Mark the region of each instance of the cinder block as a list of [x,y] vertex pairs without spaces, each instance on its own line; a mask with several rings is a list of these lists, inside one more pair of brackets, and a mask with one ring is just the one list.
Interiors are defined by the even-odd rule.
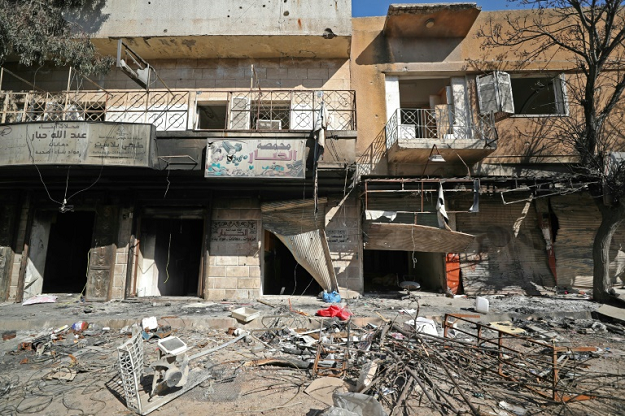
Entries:
[[261,88],[267,89],[276,88],[287,88],[288,83],[284,82],[283,79],[264,79],[260,81],[260,84]]
[[126,265],[124,264],[116,264],[114,268],[114,275],[117,276],[125,275],[126,269]]
[[235,80],[227,79],[216,79],[215,82],[215,88],[228,89],[232,89],[236,88],[236,82]]
[[123,288],[116,288],[114,287],[111,292],[111,299],[123,299],[124,297],[124,293]]
[[327,80],[329,77],[329,73],[327,68],[320,68],[310,69],[310,67],[307,71],[308,74],[306,78],[310,79]]
[[208,276],[213,277],[225,277],[226,275],[226,267],[224,266],[209,266],[208,272]]
[[17,295],[17,286],[10,286],[9,291],[9,295],[8,299],[11,300],[15,300]]
[[245,266],[227,266],[226,269],[226,276],[229,277],[248,277],[249,275],[249,267]]
[[218,266],[237,266],[238,264],[238,256],[234,256],[230,255],[232,256],[219,256],[215,258],[215,265]]
[[307,79],[308,75],[308,70],[305,68],[288,68],[287,79],[291,79],[302,80]]
[[260,288],[260,279],[258,278],[239,278],[237,282],[237,288],[240,289],[256,289]]
[[217,289],[233,289],[237,288],[237,278],[226,277],[214,278],[210,277],[209,280],[209,287]]
[[221,300],[226,299],[226,290],[222,289],[209,288],[206,294],[206,299],[209,300]]
[[216,82],[216,80],[211,78],[212,79],[196,79],[195,82],[195,88],[198,89],[202,89],[215,88]]
[[245,72],[244,68],[240,68],[239,67],[235,68],[218,68],[218,72],[222,73],[220,78],[231,80],[240,80],[245,79]]
[[243,296],[237,294],[240,292],[236,289],[226,289],[225,291],[224,298],[229,300],[236,299],[246,299],[247,293],[245,291]]
[[214,80],[219,79],[223,79],[223,71],[221,71],[215,68],[210,68],[208,69],[201,69],[201,78],[204,79],[209,79]]
[[280,80],[288,77],[288,69],[286,68],[268,68],[266,71],[266,79],[269,80]]
[[260,278],[261,276],[261,270],[260,266],[256,267],[252,266],[253,267],[249,267],[249,277],[256,277]]
[[246,66],[245,72],[245,76],[249,79],[252,79],[252,75],[253,76],[257,79],[262,79],[267,78],[267,69],[263,67],[254,65],[254,70],[253,72],[250,66]]
[[127,264],[128,256],[128,255],[122,252],[118,252],[120,251],[119,249],[116,255],[116,264]]
[[239,266],[259,266],[260,264],[260,259],[258,255],[254,256],[240,256],[239,259]]
[[310,88],[319,89],[324,87],[324,80],[316,79],[303,79],[301,83],[301,85],[305,88]]

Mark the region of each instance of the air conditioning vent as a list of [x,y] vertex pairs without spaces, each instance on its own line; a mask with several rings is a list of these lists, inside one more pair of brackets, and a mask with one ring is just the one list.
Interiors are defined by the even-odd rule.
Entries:
[[259,120],[261,119],[257,120],[256,126],[258,130],[281,130],[282,128],[282,121],[280,120]]

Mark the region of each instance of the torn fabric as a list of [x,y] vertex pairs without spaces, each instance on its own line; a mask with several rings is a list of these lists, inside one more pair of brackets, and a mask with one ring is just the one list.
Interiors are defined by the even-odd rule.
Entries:
[[449,219],[445,209],[445,205],[444,194],[443,190],[442,183],[439,183],[438,197],[436,207],[438,222],[440,228],[448,228]]
[[366,219],[369,220],[376,220],[380,218],[381,217],[385,217],[389,219],[390,221],[394,221],[397,215],[397,211],[393,211],[371,210],[366,210]]

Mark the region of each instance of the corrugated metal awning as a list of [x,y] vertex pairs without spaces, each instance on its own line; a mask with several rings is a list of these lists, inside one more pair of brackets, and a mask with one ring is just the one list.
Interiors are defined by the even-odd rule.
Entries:
[[338,290],[338,284],[332,263],[324,228],[326,199],[318,200],[319,212],[315,214],[313,200],[284,201],[261,204],[263,227],[276,235],[291,252],[298,263],[311,274],[324,290],[329,291]]
[[455,253],[462,252],[474,241],[475,237],[469,234],[432,227],[419,225],[407,224],[377,223],[365,224],[366,241],[364,247],[365,249],[376,250],[410,251],[427,252]]

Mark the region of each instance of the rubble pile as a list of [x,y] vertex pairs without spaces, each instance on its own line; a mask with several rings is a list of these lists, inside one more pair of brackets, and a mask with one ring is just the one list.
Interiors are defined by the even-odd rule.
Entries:
[[377,318],[359,316],[359,311],[344,304],[320,309],[317,317],[289,306],[265,308],[231,305],[232,316],[237,315],[238,324],[225,329],[190,328],[177,316],[148,316],[118,330],[83,321],[34,333],[5,331],[0,354],[4,370],[0,375],[0,414],[60,414],[65,413],[106,414],[128,410],[142,415],[169,406],[192,413],[209,401],[217,414],[235,409],[237,414],[300,414],[332,416],[421,414],[522,416],[540,414],[588,415],[625,414],[625,350],[625,328],[620,321],[603,322],[585,317],[515,317],[510,321],[488,322],[484,315],[447,314],[438,321],[421,316],[418,301],[416,309],[398,309]]

